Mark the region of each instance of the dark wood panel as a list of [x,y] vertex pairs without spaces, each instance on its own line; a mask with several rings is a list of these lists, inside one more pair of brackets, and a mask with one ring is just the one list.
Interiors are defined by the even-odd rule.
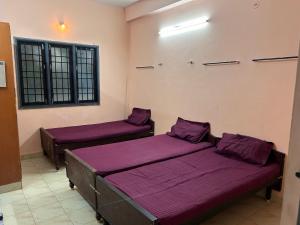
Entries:
[[109,224],[114,225],[158,225],[158,219],[145,209],[141,207],[127,196],[112,185],[104,180],[101,176],[97,176],[96,182],[97,196],[97,213],[103,217]]

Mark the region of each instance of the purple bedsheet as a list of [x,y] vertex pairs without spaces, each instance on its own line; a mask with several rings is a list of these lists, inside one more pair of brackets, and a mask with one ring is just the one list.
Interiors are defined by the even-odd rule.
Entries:
[[105,176],[112,173],[118,172],[139,166],[168,159],[206,149],[212,146],[212,144],[207,142],[202,142],[197,144],[193,144],[186,141],[165,135],[159,135],[151,137],[118,143],[117,143],[74,150],[73,153],[97,171],[97,175]]
[[149,125],[138,126],[130,124],[123,120],[121,121],[116,121],[97,124],[77,126],[59,128],[47,129],[48,132],[55,138],[55,142],[59,144],[82,142],[92,141],[98,139],[114,137],[128,134],[132,134],[147,131],[151,129],[151,126]]
[[251,164],[245,162],[227,158],[214,152],[215,147],[207,150],[198,152],[181,157],[141,167],[131,170],[107,176],[105,180],[110,182],[119,189],[124,192],[137,203],[158,218],[161,225],[178,225],[191,219],[195,216],[206,212],[211,209],[220,205],[250,191],[261,187],[276,178],[280,173],[280,165],[273,163],[264,167]]

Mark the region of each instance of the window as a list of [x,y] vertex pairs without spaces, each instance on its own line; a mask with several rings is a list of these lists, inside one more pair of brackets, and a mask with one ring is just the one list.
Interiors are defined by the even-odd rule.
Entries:
[[72,76],[71,72],[72,64],[71,59],[72,55],[72,51],[71,47],[65,46],[54,45],[50,45],[50,64],[51,90],[51,95],[52,103],[56,104],[67,103],[73,103],[73,93],[74,93],[72,85]]
[[19,46],[19,57],[20,55],[19,67],[22,74],[20,78],[22,103],[25,105],[46,105],[46,97],[45,99],[46,90],[45,73],[43,65],[44,65],[44,60],[43,45],[40,43],[25,43]]
[[22,108],[62,106],[74,105],[99,104],[99,99],[98,54],[98,47],[94,46],[87,46],[65,43],[61,43],[42,41],[23,39],[16,39],[16,45],[19,87],[19,92],[20,98],[19,103]]
[[78,90],[79,102],[88,102],[92,101],[95,97],[96,93],[95,78],[93,75],[96,69],[95,64],[95,49],[91,49],[84,47],[79,47],[77,50],[77,84]]

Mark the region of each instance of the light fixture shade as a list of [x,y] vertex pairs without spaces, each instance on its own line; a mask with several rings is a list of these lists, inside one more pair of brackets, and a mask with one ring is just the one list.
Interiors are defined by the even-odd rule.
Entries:
[[64,22],[60,22],[59,25],[59,30],[63,32],[66,30],[66,26]]
[[162,37],[166,37],[175,35],[179,34],[196,30],[201,29],[204,25],[208,23],[209,18],[207,17],[201,17],[181,23],[176,25],[167,27],[162,29],[159,31],[159,35]]

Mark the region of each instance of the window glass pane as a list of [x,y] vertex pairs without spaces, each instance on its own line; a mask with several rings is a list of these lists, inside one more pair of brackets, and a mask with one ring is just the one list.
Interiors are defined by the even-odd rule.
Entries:
[[51,45],[50,48],[50,60],[52,91],[52,101],[57,104],[64,103],[71,103],[73,100],[72,91],[71,60],[71,48],[68,46],[64,46],[60,45],[60,46]]
[[19,57],[20,61],[19,62],[20,74],[21,90],[22,95],[23,93],[22,100],[22,105],[35,104],[41,105],[42,104],[46,104],[45,91],[44,84],[45,80],[45,76],[43,68],[44,61],[43,60],[43,51],[42,44],[40,43],[18,42],[19,53],[21,54]]
[[79,102],[96,102],[97,100],[97,91],[95,87],[97,87],[97,83],[96,85],[97,79],[96,80],[97,73],[95,64],[96,62],[95,58],[96,56],[96,50],[93,48],[88,48],[78,47],[76,57],[77,55],[77,78],[78,96]]

